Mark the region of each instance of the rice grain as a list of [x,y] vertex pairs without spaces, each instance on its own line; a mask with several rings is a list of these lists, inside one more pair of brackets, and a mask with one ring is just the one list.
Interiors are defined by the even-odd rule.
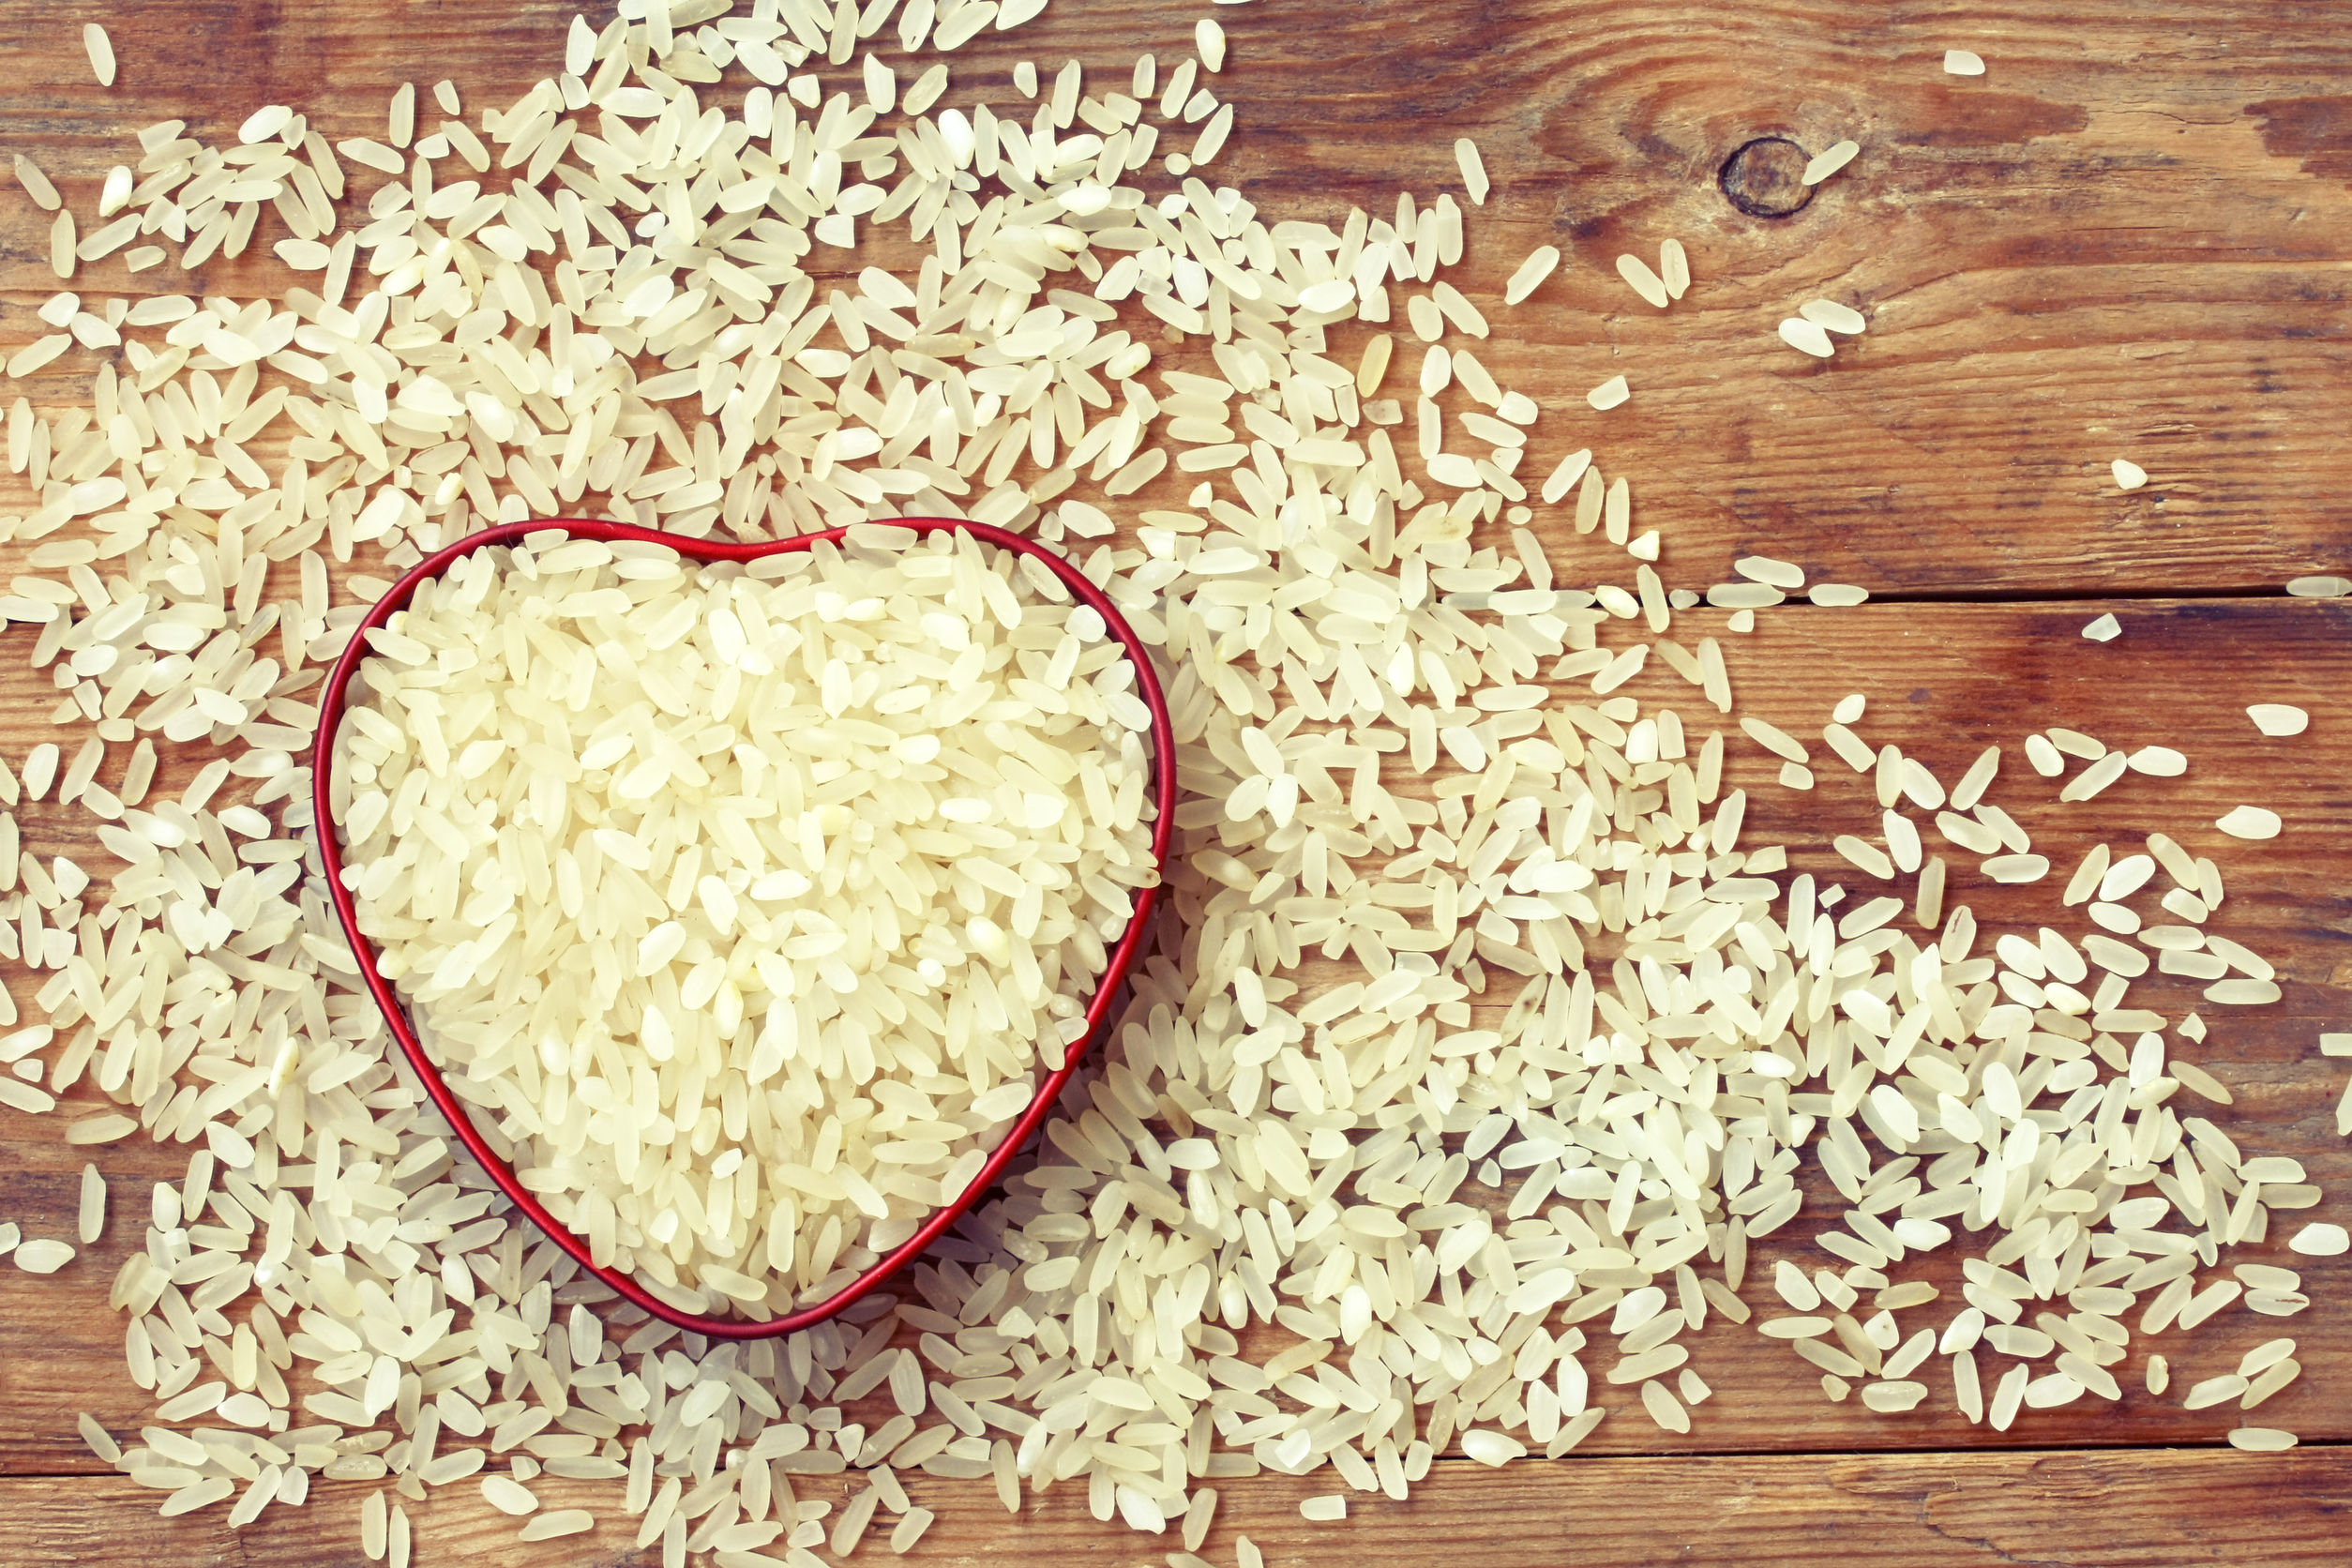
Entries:
[[1628,253],[1621,253],[1616,260],[1616,269],[1624,281],[1648,303],[1662,309],[1670,304],[1670,294],[1665,282],[1640,257]]
[[1842,140],[1810,159],[1802,173],[1801,183],[1806,187],[1817,186],[1846,166],[1856,157],[1861,149],[1858,143],[1850,140]]
[[1859,335],[1866,329],[1867,321],[1859,311],[1840,303],[1826,299],[1815,299],[1799,308],[1799,314],[1803,320],[1828,330],[1848,335]]
[[1687,251],[1681,241],[1670,237],[1661,243],[1661,256],[1658,273],[1662,282],[1671,299],[1680,300],[1685,294],[1692,282]]
[[103,25],[93,23],[83,24],[83,40],[96,80],[101,87],[112,87],[116,80],[117,60],[109,37]]
[[1557,248],[1546,245],[1538,247],[1527,256],[1506,282],[1504,296],[1505,304],[1515,305],[1527,299],[1558,268],[1561,254]]
[[1455,143],[1455,153],[1467,192],[1474,205],[1484,205],[1490,188],[1488,177],[1478,147],[1470,138],[1458,138]]
[[1827,333],[1818,324],[1802,317],[1792,317],[1782,320],[1778,326],[1779,336],[1785,343],[1811,356],[1827,359],[1832,355],[1834,348]]
[[107,1189],[104,1178],[94,1164],[85,1164],[82,1174],[78,1208],[77,1231],[79,1241],[85,1246],[98,1242],[104,1230],[106,1219]]
[[2241,805],[2233,808],[2217,821],[2215,825],[2223,832],[2236,837],[2251,840],[2265,840],[2276,837],[2282,830],[2282,820],[2276,812],[2261,807]]

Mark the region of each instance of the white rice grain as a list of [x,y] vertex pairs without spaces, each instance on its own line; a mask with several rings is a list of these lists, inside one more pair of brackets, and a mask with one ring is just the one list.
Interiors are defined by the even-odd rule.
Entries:
[[1488,176],[1479,149],[1471,139],[1465,137],[1455,140],[1454,150],[1466,190],[1474,205],[1484,206],[1490,188]]
[[1866,329],[1867,322],[1861,312],[1838,302],[1826,299],[1815,299],[1799,308],[1799,316],[1827,330],[1848,335],[1861,334]]
[[1860,152],[1860,144],[1850,140],[1842,140],[1810,159],[1802,172],[1802,184],[1806,187],[1817,186],[1847,165]]
[[1226,58],[1227,41],[1222,27],[1213,19],[1203,18],[1197,22],[1195,30],[1196,49],[1202,65],[1212,73],[1221,72]]
[[2221,831],[2235,837],[2251,840],[2264,840],[2276,837],[2282,830],[2282,819],[2277,813],[2267,808],[2242,805],[2232,808],[2214,823]]
[[1825,329],[1815,322],[1800,317],[1791,317],[1780,321],[1777,330],[1782,340],[1789,346],[1814,357],[1829,359],[1834,352],[1833,346]]
[[79,1241],[85,1246],[97,1243],[103,1233],[107,1215],[107,1187],[104,1178],[94,1164],[85,1164],[82,1174],[78,1208],[77,1231]]
[[1538,247],[1526,257],[1505,284],[1504,296],[1505,304],[1515,305],[1527,299],[1558,268],[1561,254],[1557,248],[1546,245]]
[[1669,237],[1661,243],[1658,275],[1670,298],[1679,300],[1685,294],[1692,281],[1687,250],[1681,240]]
[[2329,1223],[2313,1223],[2303,1226],[2288,1243],[2290,1249],[2298,1254],[2310,1257],[2338,1257],[2352,1249],[2352,1241],[2344,1226]]
[[43,1238],[23,1242],[15,1247],[12,1256],[18,1268],[28,1274],[47,1274],[55,1273],[73,1259],[75,1253],[73,1246],[62,1241]]
[[1661,309],[1666,309],[1670,302],[1670,294],[1664,281],[1640,257],[1626,253],[1617,256],[1615,266],[1620,275],[1646,302]]
[[2279,1453],[2297,1447],[2298,1435],[2284,1429],[2249,1426],[2233,1429],[2227,1436],[2230,1445],[2242,1451],[2257,1453]]
[[103,25],[93,23],[83,24],[83,41],[96,80],[101,87],[110,87],[114,84],[117,73],[117,60],[110,38]]

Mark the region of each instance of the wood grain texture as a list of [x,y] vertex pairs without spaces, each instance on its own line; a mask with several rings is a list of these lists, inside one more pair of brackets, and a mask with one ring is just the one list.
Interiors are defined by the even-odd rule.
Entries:
[[[1635,484],[1637,526],[1662,529],[1667,580],[1698,587],[1759,551],[1892,598],[2087,601],[1772,612],[1744,640],[1700,613],[1675,631],[1726,637],[1742,707],[1812,741],[1837,696],[1872,695],[1863,730],[1954,776],[1980,747],[2053,723],[2192,753],[2184,779],[2127,778],[2091,809],[2060,807],[2012,751],[1998,793],[2058,867],[2049,884],[1966,894],[1987,918],[2050,922],[2058,885],[2092,837],[2162,828],[2224,861],[2233,895],[2215,925],[2280,965],[2284,1004],[2221,1020],[2199,1061],[2237,1093],[2223,1120],[2252,1152],[2293,1153],[2335,1198],[2352,1168],[2331,1118],[2345,1068],[2314,1056],[2317,1030],[2352,1026],[2352,738],[2329,708],[2352,684],[2352,608],[2244,597],[2304,572],[2348,570],[2344,234],[2352,224],[2352,42],[2325,8],[2103,1],[2053,13],[2007,5],[1752,6],[1504,0],[1435,8],[1375,0],[1313,9],[1267,1],[1217,10],[1233,53],[1215,86],[1241,122],[1219,173],[1273,215],[1325,218],[1455,188],[1453,138],[1476,137],[1497,188],[1471,219],[1467,290],[1497,324],[1482,358],[1547,410],[1525,472],[1588,444]],[[2180,1411],[2178,1391],[2279,1332],[2297,1335],[2309,1374],[2255,1418],[2327,1441],[2352,1441],[2340,1380],[2352,1366],[2347,1260],[2299,1261],[2316,1304],[2291,1322],[2225,1314],[2175,1358],[2171,1401],[2139,1393],[2135,1346],[2122,1406],[2031,1413],[2005,1437],[1960,1423],[1932,1362],[1930,1409],[1908,1420],[1825,1401],[1809,1366],[1747,1331],[1711,1326],[1695,1361],[1715,1390],[1687,1439],[1656,1431],[1617,1389],[1584,1457],[1490,1473],[1446,1460],[1407,1505],[1363,1501],[1347,1526],[1305,1526],[1295,1504],[1334,1479],[1231,1482],[1209,1555],[1229,1561],[1237,1527],[1286,1566],[1353,1552],[1369,1561],[1776,1564],[1833,1555],[1871,1563],[2277,1564],[2341,1561],[2346,1451],[2048,1451],[2220,1440],[2236,1410]],[[78,31],[50,0],[0,0],[0,154],[28,152],[83,210],[143,124],[182,116],[217,140],[263,101],[293,103],[331,137],[380,134],[389,88],[454,78],[473,122],[553,68],[573,5],[403,0],[116,0],[105,16],[123,67],[112,92],[91,82]],[[124,1375],[105,1282],[136,1235],[147,1183],[179,1178],[188,1151],[136,1138],[94,1152],[64,1145],[64,1119],[0,1114],[0,1214],[37,1235],[69,1235],[81,1163],[95,1156],[116,1188],[111,1235],[53,1280],[0,1274],[0,1563],[355,1564],[357,1489],[321,1485],[314,1509],[231,1532],[217,1511],[158,1523],[153,1495],[102,1471],[72,1434],[77,1409],[128,1433],[150,1410]],[[957,56],[952,99],[1006,101],[1015,59],[1123,72],[1139,49],[1183,57],[1199,8],[1067,0],[1016,35],[983,34]],[[1172,1545],[1095,1524],[1069,1486],[1007,1521],[984,1488],[915,1479],[912,1490],[945,1515],[912,1560],[1155,1563]],[[423,1561],[639,1564],[625,1530],[526,1547],[464,1485],[417,1509]],[[1815,792],[1781,791],[1774,762],[1735,742],[1729,778],[1753,790],[1752,836],[1816,845],[1876,820],[1866,788],[1823,752]],[[1716,188],[1722,159],[1749,138],[1777,133],[1812,151],[1851,135],[1864,154],[1787,219],[1743,215]],[[44,331],[49,217],[0,180],[0,356]],[[273,217],[244,258],[129,275],[117,258],[85,266],[70,286],[89,294],[274,290]],[[0,755],[49,739],[53,688],[23,661],[23,631],[0,636]],[[1780,345],[1772,323],[1817,294],[1862,307],[1872,329],[1818,364]],[[1694,291],[1663,315],[1634,298],[1610,264],[1672,235],[1692,249]],[[106,869],[82,813],[23,809],[26,848]],[[1549,526],[1565,581],[1623,580],[1624,558]],[[2269,846],[2227,842],[2209,823],[2240,801],[2281,810],[2288,832]],[[1500,306],[1501,280],[1541,243],[1570,259],[1525,307]],[[45,409],[82,401],[95,361],[77,350],[25,389]],[[2318,717],[2298,741],[2255,736],[2244,702],[2300,701]],[[1802,1260],[1830,1195],[1816,1184],[1807,1217],[1772,1242]],[[1617,372],[1635,388],[1625,408],[1592,415],[1583,391]],[[613,1505],[614,1487],[539,1484],[550,1504]],[[2148,468],[2147,490],[2117,493],[2105,469],[2120,454]],[[1946,46],[1984,54],[1985,79],[1943,77]],[[2126,633],[2102,647],[2075,633],[2111,608]],[[1798,867],[1855,880],[1817,849],[1791,856]],[[2286,1261],[2279,1233],[2243,1257]]]
[[[1799,1462],[1750,1457],[1589,1459],[1515,1465],[1499,1473],[1465,1461],[1442,1461],[1405,1503],[1355,1494],[1346,1522],[1307,1524],[1296,1510],[1301,1499],[1329,1491],[1333,1479],[1276,1479],[1223,1494],[1202,1556],[1229,1563],[1237,1535],[1248,1535],[1271,1568],[1443,1560],[1462,1568],[1774,1568],[1830,1561],[1867,1568],[2321,1568],[2342,1562],[2352,1453],[2329,1447],[2266,1456],[2222,1451],[1850,1455]],[[355,1542],[359,1488],[322,1484],[306,1507],[240,1533],[226,1529],[218,1511],[158,1521],[153,1494],[119,1480],[0,1480],[0,1560],[14,1568],[78,1568],[132,1559],[123,1544],[136,1537],[141,1560],[185,1568],[364,1568]],[[1084,1563],[1101,1568],[1162,1568],[1176,1534],[1144,1538],[1097,1523],[1070,1488],[1026,1500],[1015,1523],[983,1485],[915,1478],[909,1492],[940,1517],[903,1560],[887,1554],[888,1515],[869,1530],[858,1560],[942,1568],[964,1564]],[[638,1552],[617,1511],[593,1533],[531,1545],[467,1486],[411,1506],[418,1563],[496,1563],[501,1568],[655,1568],[658,1551]],[[595,1507],[611,1494],[582,1483],[534,1482],[544,1507]],[[804,1487],[803,1500],[840,1500]]]

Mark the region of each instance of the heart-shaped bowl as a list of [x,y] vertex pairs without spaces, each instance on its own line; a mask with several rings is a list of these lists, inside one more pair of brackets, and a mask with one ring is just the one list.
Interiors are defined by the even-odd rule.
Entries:
[[[480,1132],[468,1107],[452,1092],[376,961],[373,946],[359,929],[353,893],[346,887],[330,789],[349,686],[369,651],[367,635],[407,608],[418,586],[466,555],[554,530],[575,538],[658,544],[696,562],[746,562],[842,539],[850,530],[838,527],[772,542],[723,543],[608,520],[558,519],[507,523],[483,530],[433,552],[401,576],[361,619],[324,686],[312,761],[314,826],[332,901],[365,984],[430,1098],[463,1143],[510,1201],[577,1262],[627,1302],[681,1329],[717,1339],[743,1340],[780,1335],[829,1319],[878,1288],[923,1252],[988,1190],[1041,1124],[1100,1033],[1146,934],[1161,890],[1159,882],[1136,891],[1131,920],[1109,957],[1084,1018],[1085,1029],[1066,1048],[1063,1066],[1045,1074],[1029,1107],[959,1196],[931,1214],[917,1231],[831,1296],[779,1317],[757,1321],[693,1313],[669,1304],[627,1273],[594,1262],[588,1244],[552,1215]],[[1152,839],[1153,866],[1165,875],[1176,795],[1175,751],[1169,710],[1146,647],[1108,597],[1070,562],[1028,539],[993,525],[965,520],[901,518],[868,525],[910,529],[921,535],[956,531],[1039,562],[1080,602],[1095,611],[1126,651],[1151,717],[1154,816]]]

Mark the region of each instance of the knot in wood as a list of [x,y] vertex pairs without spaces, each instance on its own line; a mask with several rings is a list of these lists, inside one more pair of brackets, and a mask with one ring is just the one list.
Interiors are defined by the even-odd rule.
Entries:
[[1802,210],[1813,198],[1815,188],[1802,184],[1802,174],[1810,158],[1802,147],[1786,137],[1769,136],[1751,140],[1733,152],[1721,167],[1717,183],[1726,196],[1738,209],[1751,216],[1772,219],[1786,218]]

